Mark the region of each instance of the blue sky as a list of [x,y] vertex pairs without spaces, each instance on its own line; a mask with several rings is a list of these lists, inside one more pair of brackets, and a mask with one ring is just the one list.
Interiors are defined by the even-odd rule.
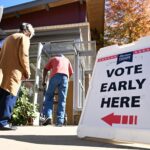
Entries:
[[8,7],[20,4],[32,1],[35,1],[33,0],[0,0],[0,6],[1,4],[4,8],[7,7]]

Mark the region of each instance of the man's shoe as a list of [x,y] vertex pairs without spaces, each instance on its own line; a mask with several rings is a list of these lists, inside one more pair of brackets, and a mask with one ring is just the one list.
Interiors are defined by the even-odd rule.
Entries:
[[1,125],[0,130],[16,130],[17,128],[17,127],[9,125],[8,123],[6,126],[2,126]]
[[47,118],[43,121],[42,125],[44,126],[52,124],[51,119],[52,118]]
[[39,122],[40,125],[43,125],[43,122],[45,122],[45,117],[40,117]]
[[63,125],[64,124],[56,123],[56,127],[62,127]]

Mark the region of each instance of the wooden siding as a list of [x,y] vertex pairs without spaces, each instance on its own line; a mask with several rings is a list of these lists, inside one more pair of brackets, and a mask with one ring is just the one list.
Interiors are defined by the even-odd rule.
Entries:
[[103,32],[104,28],[104,1],[106,0],[87,0],[87,10],[88,20],[90,23],[91,30],[92,29],[96,29],[100,32]]
[[23,22],[27,22],[32,24],[35,27],[45,26],[56,25],[68,24],[85,22],[86,18],[86,6],[84,2],[84,4],[80,4],[80,2],[76,2],[74,3],[73,3],[57,7],[52,8],[48,11],[44,9],[44,10],[34,12],[29,14],[25,14],[18,17],[19,18],[14,17],[8,18],[3,19],[0,25],[0,28],[5,29],[3,30],[9,29],[13,29],[18,28],[19,24]]

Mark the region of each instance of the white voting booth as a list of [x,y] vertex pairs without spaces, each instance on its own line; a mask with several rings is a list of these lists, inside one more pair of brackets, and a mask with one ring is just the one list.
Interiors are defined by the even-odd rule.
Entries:
[[92,76],[85,103],[77,131],[78,137],[82,138],[87,137],[101,138],[113,140],[119,140],[132,142],[149,143],[150,145],[150,37],[144,37],[133,43],[122,46],[115,45],[103,48],[99,50],[96,60]]

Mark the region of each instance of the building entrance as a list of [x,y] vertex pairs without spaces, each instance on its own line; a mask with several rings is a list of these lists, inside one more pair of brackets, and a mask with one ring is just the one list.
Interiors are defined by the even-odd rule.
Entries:
[[[32,102],[39,105],[39,111],[42,112],[44,98],[43,94],[42,81],[42,75],[43,69],[49,58],[56,54],[60,54],[60,53],[66,56],[70,61],[73,67],[74,73],[72,77],[70,78],[68,92],[66,109],[68,118],[68,124],[77,124],[78,122],[79,117],[83,107],[86,94],[91,74],[92,74],[93,66],[95,61],[96,51],[96,45],[94,41],[86,42],[64,41],[52,41],[54,42],[38,43],[32,43],[30,49],[30,59],[31,75],[31,79],[29,80],[24,81],[23,84],[28,87],[33,95],[33,99]],[[56,94],[56,98],[57,100],[57,96]]]

